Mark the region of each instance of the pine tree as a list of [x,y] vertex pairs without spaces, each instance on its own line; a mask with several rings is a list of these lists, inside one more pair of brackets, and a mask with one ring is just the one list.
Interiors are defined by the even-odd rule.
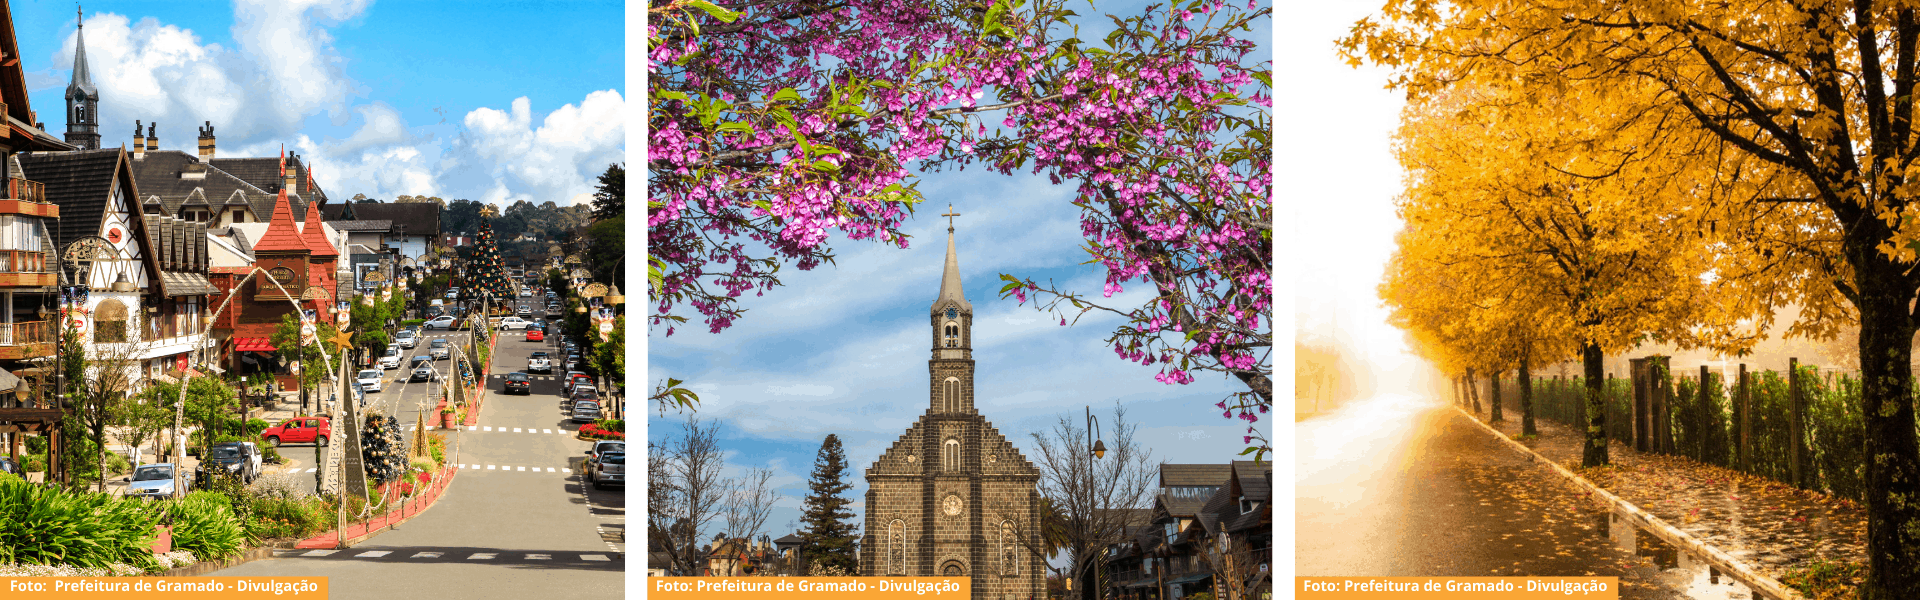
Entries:
[[851,520],[854,515],[848,508],[852,501],[842,495],[852,487],[844,478],[847,468],[841,443],[836,435],[829,434],[817,454],[809,486],[810,491],[804,500],[803,509],[802,553],[814,568],[836,568],[849,575],[858,573],[858,566],[854,551],[857,533]]

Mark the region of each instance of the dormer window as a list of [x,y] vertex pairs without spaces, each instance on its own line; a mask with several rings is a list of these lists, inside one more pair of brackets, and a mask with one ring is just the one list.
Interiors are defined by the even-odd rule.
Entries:
[[1244,497],[1240,499],[1240,514],[1247,514],[1254,511],[1258,503]]

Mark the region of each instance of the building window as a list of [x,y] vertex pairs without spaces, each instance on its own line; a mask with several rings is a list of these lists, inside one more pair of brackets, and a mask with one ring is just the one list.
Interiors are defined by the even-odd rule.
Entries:
[[1240,505],[1240,514],[1245,514],[1253,512],[1258,503],[1246,498],[1242,498],[1239,503]]
[[1015,527],[1011,521],[1003,521],[1001,531],[1001,575],[1010,577],[1018,575]]
[[960,385],[957,378],[949,377],[942,383],[943,399],[943,411],[951,413],[957,413],[961,411]]
[[1179,532],[1177,521],[1176,523],[1166,523],[1164,527],[1167,543],[1173,543],[1176,539]]
[[107,299],[98,304],[95,309],[95,315],[94,342],[99,343],[115,343],[127,341],[127,327],[128,311],[125,305],[118,300],[112,299]]
[[961,466],[960,443],[955,439],[947,439],[944,445],[943,458],[943,467],[946,471],[953,472],[957,472],[961,470]]
[[889,527],[887,559],[887,573],[891,575],[906,575],[906,552],[905,525],[903,521],[897,519],[892,521]]
[[949,321],[944,326],[945,341],[944,345],[948,348],[955,348],[959,347],[959,327],[955,322]]

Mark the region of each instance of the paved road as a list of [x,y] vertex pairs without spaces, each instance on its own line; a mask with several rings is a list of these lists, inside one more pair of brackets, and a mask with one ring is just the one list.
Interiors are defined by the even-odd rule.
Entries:
[[1526,460],[1448,407],[1408,398],[1382,397],[1352,405],[1336,413],[1296,423],[1296,567],[1298,575],[1387,576],[1596,575],[1622,577],[1622,598],[1643,599],[1683,598],[1690,574],[1672,563],[1675,557],[1633,542],[1617,544],[1622,527],[1551,472]]
[[[459,452],[448,460],[465,468],[431,511],[353,548],[339,552],[285,551],[275,559],[249,563],[215,573],[221,576],[273,575],[328,576],[335,595],[342,598],[622,598],[625,518],[623,489],[596,490],[582,484],[578,467],[589,444],[570,436],[578,426],[567,421],[559,405],[559,382],[536,375],[530,395],[503,395],[499,377],[489,377],[487,405],[475,429],[454,432]],[[552,347],[511,334],[502,336],[490,372],[501,373],[523,370],[528,353]],[[407,404],[411,396],[401,395],[398,404]]]

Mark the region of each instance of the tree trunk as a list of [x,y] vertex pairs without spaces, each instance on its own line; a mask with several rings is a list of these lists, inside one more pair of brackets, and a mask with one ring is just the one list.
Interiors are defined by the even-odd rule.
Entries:
[[1491,373],[1490,380],[1490,395],[1489,395],[1491,415],[1490,422],[1503,422],[1504,418],[1502,410],[1501,387],[1500,378],[1504,374],[1504,370]]
[[1519,388],[1520,402],[1522,413],[1522,434],[1529,436],[1537,435],[1530,371],[1530,357],[1523,356],[1517,374],[1517,383]]
[[1589,340],[1583,347],[1583,357],[1585,393],[1585,443],[1582,464],[1585,468],[1609,464],[1606,431],[1606,411],[1604,391],[1604,356],[1598,344]]
[[1473,368],[1469,367],[1466,371],[1465,381],[1468,397],[1471,403],[1471,407],[1474,414],[1479,414],[1481,410],[1481,405],[1475,376]]
[[[1847,252],[1854,267],[1860,323],[1859,347],[1862,376],[1861,409],[1865,422],[1865,475],[1867,491],[1869,575],[1861,597],[1868,600],[1920,599],[1920,499],[1920,442],[1916,437],[1911,360],[1915,329],[1909,307],[1915,288],[1903,274],[1905,268],[1888,260],[1866,236],[1848,235]],[[1867,218],[1865,227],[1884,226],[1878,219]]]

